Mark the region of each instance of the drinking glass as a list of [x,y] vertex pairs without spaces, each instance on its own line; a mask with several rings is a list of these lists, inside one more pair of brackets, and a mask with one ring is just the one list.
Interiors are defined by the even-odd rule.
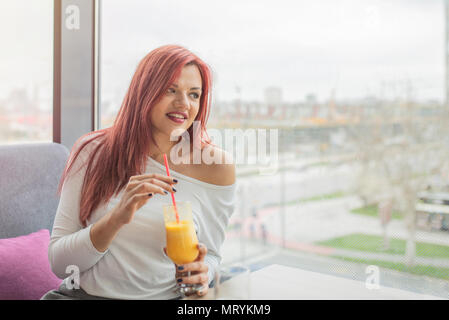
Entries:
[[[198,257],[199,251],[197,245],[198,245],[198,241],[193,221],[191,206],[190,202],[176,202],[176,208],[178,212],[179,221],[177,221],[175,207],[171,204],[163,205],[163,210],[166,235],[166,248],[168,257],[177,265],[187,264],[193,262]],[[202,286],[198,284],[195,285],[189,284],[181,284],[179,290],[182,296],[186,296],[194,293]],[[190,276],[190,270],[182,275]]]

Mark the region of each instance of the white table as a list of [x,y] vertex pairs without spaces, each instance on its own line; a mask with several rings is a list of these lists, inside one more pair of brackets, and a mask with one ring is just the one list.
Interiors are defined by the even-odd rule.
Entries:
[[[421,294],[398,289],[380,286],[379,289],[368,289],[365,282],[359,281],[318,273],[280,265],[271,265],[251,273],[251,295],[250,299],[261,300],[372,300],[418,300],[443,299],[439,297]],[[237,279],[231,279],[223,283],[222,290],[227,290],[231,296]],[[214,294],[213,289],[209,289],[208,295],[197,299],[214,299]]]

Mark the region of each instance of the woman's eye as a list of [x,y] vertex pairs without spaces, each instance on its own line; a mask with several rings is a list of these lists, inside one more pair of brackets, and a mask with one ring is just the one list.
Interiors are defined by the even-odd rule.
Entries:
[[[197,99],[201,96],[197,93],[192,93],[190,95],[195,99]],[[171,88],[169,88],[168,90],[167,88],[167,93],[175,93],[175,89]]]

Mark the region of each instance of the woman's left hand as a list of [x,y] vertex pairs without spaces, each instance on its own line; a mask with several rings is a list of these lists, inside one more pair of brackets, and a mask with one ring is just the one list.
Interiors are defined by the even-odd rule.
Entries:
[[[209,285],[208,268],[204,261],[204,259],[207,253],[207,249],[204,244],[198,243],[199,254],[197,259],[193,262],[186,264],[180,265],[176,265],[176,278],[177,284],[200,284],[201,288],[196,292],[198,296],[203,296],[207,294]],[[190,276],[186,273],[190,270]]]

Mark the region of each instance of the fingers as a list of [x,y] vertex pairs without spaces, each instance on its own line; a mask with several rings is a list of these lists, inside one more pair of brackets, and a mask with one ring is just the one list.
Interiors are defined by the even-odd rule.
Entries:
[[199,254],[196,260],[194,261],[203,261],[205,256],[206,256],[207,252],[207,248],[204,244],[198,243]]
[[201,288],[197,292],[197,296],[203,296],[207,294],[208,290],[208,285],[209,281],[208,272],[209,268],[204,262],[204,258],[207,253],[207,249],[205,245],[199,243],[198,245],[199,253],[198,257],[194,262],[182,265],[176,266],[176,272],[175,276],[178,285],[185,284],[200,284]]
[[135,194],[130,197],[130,201],[133,203],[143,201],[145,201],[151,198],[155,194],[151,193],[143,193],[139,194]]
[[168,184],[175,184],[178,182],[176,178],[165,176],[160,174],[152,173],[153,174],[148,174],[132,176],[130,179],[130,181],[134,182],[135,181],[140,181],[144,180],[151,179],[151,178],[159,180]]
[[193,262],[191,263],[177,266],[176,272],[176,276],[177,278],[185,276],[189,270],[192,274],[192,272],[201,273],[207,273],[208,271],[208,266],[203,262]]
[[169,184],[162,181],[154,178],[149,178],[151,179],[146,179],[141,181],[141,185],[143,185],[147,186],[147,184],[152,184],[150,185],[158,186],[161,190],[162,188],[162,192],[167,191],[168,193],[172,193],[176,192],[176,189]]
[[142,182],[134,182],[130,185],[134,187],[132,188],[130,192],[131,194],[140,193],[148,193],[152,192],[153,193],[157,193],[162,195],[166,195],[170,193],[171,192],[176,192],[176,189],[175,189],[168,184],[165,183],[153,178],[149,178],[151,179],[140,181]]
[[187,271],[199,273],[204,272],[208,273],[208,267],[204,262],[204,257],[205,257],[207,253],[207,249],[205,245],[204,245],[200,243],[198,244],[199,254],[197,258],[194,262],[182,265],[177,266],[176,269],[176,277],[182,277]]
[[193,275],[177,278],[178,285],[179,284],[201,284],[203,287],[207,287],[208,283],[208,274],[206,273],[198,273]]
[[147,201],[153,197],[155,193],[148,193],[144,192],[146,193],[142,193],[138,194],[138,193],[132,195],[127,199],[126,206],[129,208],[133,208],[133,210],[137,210],[147,203]]

